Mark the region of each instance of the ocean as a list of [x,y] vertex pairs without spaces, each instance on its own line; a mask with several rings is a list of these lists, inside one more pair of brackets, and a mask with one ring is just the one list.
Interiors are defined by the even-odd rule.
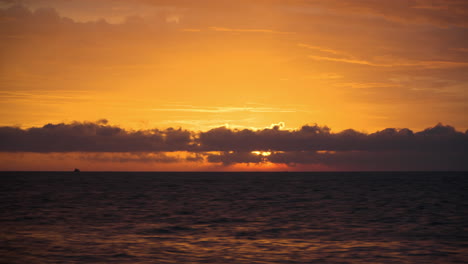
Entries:
[[80,172],[1,172],[0,177],[0,263],[229,263],[468,263],[468,177],[466,173],[448,172],[362,172],[246,173],[202,172],[190,173]]

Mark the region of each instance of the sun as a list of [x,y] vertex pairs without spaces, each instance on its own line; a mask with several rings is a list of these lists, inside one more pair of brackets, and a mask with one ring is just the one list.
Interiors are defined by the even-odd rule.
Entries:
[[271,154],[271,152],[269,151],[253,151],[250,153],[257,155],[267,157],[265,156],[270,156]]

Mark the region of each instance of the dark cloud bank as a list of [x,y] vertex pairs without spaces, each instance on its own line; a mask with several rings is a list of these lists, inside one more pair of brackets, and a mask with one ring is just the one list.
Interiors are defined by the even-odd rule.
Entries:
[[[76,122],[69,124],[48,124],[44,126],[25,129],[13,127],[0,127],[0,152],[31,152],[46,153],[75,152],[96,153],[157,153],[181,151],[189,152],[191,156],[182,160],[197,161],[205,161],[227,165],[239,163],[256,163],[269,162],[294,166],[298,164],[313,164],[348,169],[391,170],[468,170],[468,131],[464,133],[457,131],[452,127],[440,124],[416,133],[408,129],[389,128],[370,134],[363,133],[350,129],[333,134],[327,126],[306,125],[297,130],[283,130],[278,127],[259,130],[244,129],[240,130],[221,127],[202,132],[170,128],[163,130],[156,129],[133,131],[110,125],[104,120],[96,122]],[[158,155],[156,160],[144,157],[141,162],[165,162]],[[253,151],[265,151],[272,152],[268,157],[251,153]],[[169,162],[177,162],[172,157]],[[194,154],[197,158],[192,160]]]

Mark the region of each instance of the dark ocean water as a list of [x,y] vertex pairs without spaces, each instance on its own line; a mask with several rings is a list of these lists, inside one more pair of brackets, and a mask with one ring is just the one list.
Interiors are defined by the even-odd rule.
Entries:
[[229,173],[84,173],[42,172],[38,173],[0,172],[0,263],[318,263],[468,263],[468,177],[463,173],[433,173]]

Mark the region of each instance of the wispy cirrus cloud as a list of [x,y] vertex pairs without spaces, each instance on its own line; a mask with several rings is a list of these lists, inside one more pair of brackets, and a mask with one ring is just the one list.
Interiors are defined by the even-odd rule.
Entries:
[[183,32],[202,32],[202,29],[192,28],[184,28],[180,30]]
[[283,108],[265,107],[200,107],[184,106],[186,107],[174,108],[155,108],[151,109],[152,111],[165,112],[184,112],[207,113],[229,113],[241,112],[264,113],[293,113],[303,111],[303,110]]
[[[451,60],[420,60],[391,56],[382,56],[371,59],[362,59],[357,56],[345,51],[321,46],[317,46],[301,43],[297,46],[322,53],[319,55],[315,54],[311,54],[306,57],[318,61],[325,61],[372,66],[379,67],[420,67],[429,69],[448,68],[468,67],[468,62],[463,60],[459,61]],[[465,48],[455,48],[454,51],[464,52]],[[324,53],[329,55],[323,55]]]
[[235,28],[223,27],[211,26],[205,29],[199,28],[186,28],[180,29],[180,31],[185,32],[190,32],[194,33],[210,31],[218,32],[237,33],[252,33],[273,34],[296,34],[296,32],[280,31],[271,29],[253,28]]
[[298,43],[298,46],[301,47],[309,49],[323,52],[328,53],[339,55],[346,55],[346,53],[342,51],[329,48],[325,47],[317,46],[310,45],[302,43]]
[[355,89],[359,89],[376,88],[382,88],[397,87],[401,86],[401,85],[397,83],[387,82],[389,83],[381,82],[338,82],[333,84],[334,86],[339,87],[347,87]]
[[323,56],[312,55],[308,55],[309,58],[314,60],[321,61],[339,62],[342,63],[363,65],[379,67],[420,67],[429,69],[448,68],[455,68],[468,67],[468,62],[458,61],[435,61],[437,60],[426,61],[408,60],[398,59],[394,61],[375,61],[365,60],[353,58],[335,57]]
[[344,76],[336,73],[321,73],[317,74],[310,74],[303,77],[307,79],[320,80],[335,80],[344,78]]
[[356,64],[372,66],[380,66],[387,67],[387,65],[382,64],[378,64],[370,61],[364,60],[355,59],[349,58],[338,58],[325,56],[309,55],[308,56],[309,58],[314,60],[321,61],[341,62],[343,63]]
[[236,28],[218,27],[213,26],[208,29],[212,31],[222,32],[226,32],[245,33],[259,33],[278,34],[295,34],[295,32],[280,31],[269,29],[258,29],[240,28]]

